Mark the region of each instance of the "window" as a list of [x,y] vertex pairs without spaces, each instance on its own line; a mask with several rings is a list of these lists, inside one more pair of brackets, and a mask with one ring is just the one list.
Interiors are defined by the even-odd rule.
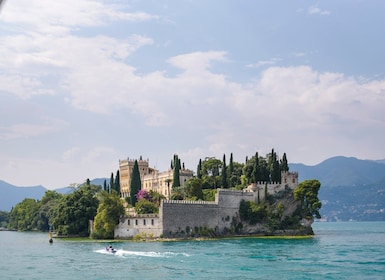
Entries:
[[130,220],[128,218],[127,224],[128,222],[128,226],[130,226]]
[[146,225],[146,220],[144,218],[143,223],[143,225]]
[[154,225],[154,219],[151,220],[151,225]]
[[135,225],[138,225],[138,220],[135,220]]

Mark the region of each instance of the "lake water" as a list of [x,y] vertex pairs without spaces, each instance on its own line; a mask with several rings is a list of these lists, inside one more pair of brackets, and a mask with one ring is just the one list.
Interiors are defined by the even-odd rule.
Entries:
[[0,279],[153,279],[385,279],[385,222],[349,223],[313,223],[315,237],[308,239],[239,238],[204,241],[158,242],[120,242],[113,245],[118,251],[114,254],[107,253],[104,248],[108,243],[72,241],[61,239],[55,239],[53,245],[48,244],[48,233],[0,232]]

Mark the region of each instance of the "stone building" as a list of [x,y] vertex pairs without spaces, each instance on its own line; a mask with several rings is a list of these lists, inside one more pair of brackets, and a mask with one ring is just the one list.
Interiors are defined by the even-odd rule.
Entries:
[[[160,172],[154,168],[149,167],[149,160],[143,160],[141,156],[138,161],[138,165],[141,179],[142,189],[144,190],[151,191],[149,190],[155,191],[163,195],[170,200],[171,193],[171,189],[173,178],[173,171],[172,169],[162,172]],[[120,181],[121,193],[122,197],[130,197],[130,186],[132,170],[136,159],[127,158],[126,160],[119,160],[119,169]],[[184,186],[185,182],[189,179],[193,177],[193,171],[183,168],[180,171],[180,182],[181,186]]]

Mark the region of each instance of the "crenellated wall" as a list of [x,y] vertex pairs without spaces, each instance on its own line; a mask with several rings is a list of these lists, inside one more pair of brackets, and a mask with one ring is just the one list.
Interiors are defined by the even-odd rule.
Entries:
[[264,199],[265,187],[267,187],[267,192],[272,195],[288,188],[293,189],[298,185],[298,173],[282,172],[282,183],[260,183],[250,185],[245,191],[239,190],[218,189],[214,202],[203,201],[167,200],[162,200],[159,210],[159,215],[133,215],[123,218],[115,230],[115,238],[129,238],[139,234],[151,235],[154,237],[176,237],[187,236],[198,228],[203,228],[213,230],[216,234],[221,234],[232,228],[232,222],[239,219],[239,208],[241,200],[257,202],[258,196],[258,189],[260,201]]
[[242,199],[249,201],[254,201],[255,197],[253,193],[249,193],[241,191],[218,189],[216,196],[216,201],[212,202],[204,201],[162,200],[159,210],[159,215],[133,215],[121,218],[119,225],[115,228],[115,238],[130,238],[138,234],[152,235],[154,237],[172,237],[176,234],[189,234],[197,228],[205,228],[214,230],[218,233],[222,233],[227,229],[231,229],[233,218],[238,218],[239,206]]

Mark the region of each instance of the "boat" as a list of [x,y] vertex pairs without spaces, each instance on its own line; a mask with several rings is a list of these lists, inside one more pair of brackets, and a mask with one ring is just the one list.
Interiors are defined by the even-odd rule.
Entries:
[[116,251],[118,250],[114,249],[111,245],[106,247],[106,251],[110,253],[116,253]]

